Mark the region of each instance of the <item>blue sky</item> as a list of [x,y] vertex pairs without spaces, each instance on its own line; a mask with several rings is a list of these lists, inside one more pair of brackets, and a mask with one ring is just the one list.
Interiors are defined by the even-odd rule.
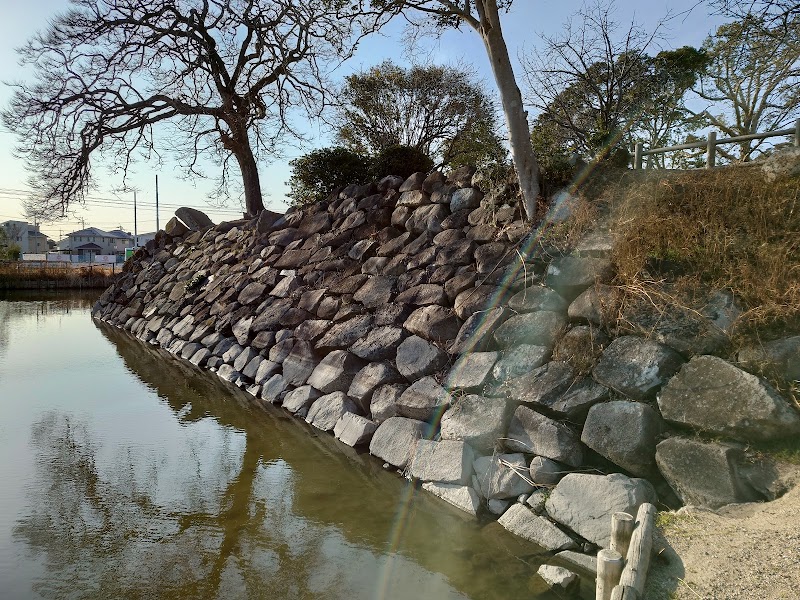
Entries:
[[[175,205],[189,205],[205,210],[216,222],[237,217],[241,208],[234,203],[221,210],[207,206],[206,194],[213,182],[200,180],[188,181],[169,163],[161,167],[139,163],[129,180],[139,190],[138,228],[140,233],[155,230],[155,213],[152,207],[155,194],[154,174],[159,174],[160,223],[162,227],[173,214]],[[618,0],[615,4],[618,21],[624,26],[633,19],[650,29],[670,11],[675,16],[666,26],[661,46],[667,48],[701,44],[705,38],[721,21],[696,0],[675,0],[668,3],[649,0]],[[539,44],[539,33],[556,34],[565,22],[581,8],[582,2],[571,0],[516,0],[511,13],[503,17],[504,34],[513,60],[522,51],[535,52]],[[0,0],[3,17],[0,22],[0,80],[7,82],[25,78],[25,72],[20,69],[15,51],[38,29],[45,27],[47,20],[66,8],[68,0],[37,0],[33,3],[22,3],[12,0]],[[43,225],[42,229],[54,239],[85,224],[107,229],[121,225],[127,230],[133,230],[132,193],[119,194],[114,191],[122,185],[122,176],[111,176],[102,168],[94,170],[98,176],[96,189],[85,208],[78,207],[68,220]],[[470,65],[478,78],[485,81],[487,90],[494,92],[494,83],[482,44],[474,32],[466,28],[463,32],[448,32],[438,43],[430,39],[421,54],[437,64]],[[4,128],[0,128],[0,222],[10,219],[24,219],[21,203],[27,183],[24,161],[13,156],[15,136]],[[301,147],[286,147],[284,158],[260,163],[260,169],[267,207],[280,211],[285,209],[285,182],[289,176],[288,160],[329,142],[321,123],[310,122],[302,124],[312,142]],[[399,22],[387,28],[381,35],[365,40],[356,55],[342,70],[340,75],[372,66],[388,58],[400,64],[409,63],[401,44],[402,26]],[[12,92],[6,84],[0,87],[0,104],[5,105]],[[522,88],[522,74],[517,62],[514,69]],[[214,174],[214,166],[205,169]]]

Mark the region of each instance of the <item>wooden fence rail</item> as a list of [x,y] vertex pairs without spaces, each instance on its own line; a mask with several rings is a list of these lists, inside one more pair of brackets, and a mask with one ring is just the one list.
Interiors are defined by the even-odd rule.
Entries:
[[723,144],[735,143],[758,139],[766,139],[772,137],[793,135],[794,147],[800,147],[800,119],[796,119],[795,127],[766,133],[756,133],[717,140],[717,132],[713,131],[709,132],[706,140],[667,147],[645,150],[642,142],[636,143],[634,154],[634,168],[638,170],[642,169],[643,157],[645,156],[681,150],[706,147],[706,168],[714,168],[716,161],[716,146]]
[[612,517],[610,548],[601,550],[597,557],[596,600],[642,600],[652,551],[656,509],[651,503],[644,503],[640,507],[635,518],[627,513],[615,513]]

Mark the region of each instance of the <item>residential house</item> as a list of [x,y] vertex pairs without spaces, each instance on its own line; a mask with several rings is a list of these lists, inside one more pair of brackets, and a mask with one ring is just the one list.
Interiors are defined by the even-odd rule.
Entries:
[[47,236],[40,231],[39,225],[33,225],[23,221],[9,220],[0,224],[6,234],[9,243],[19,246],[21,253],[31,253],[42,254],[48,252],[49,249]]
[[125,249],[133,246],[134,240],[130,233],[120,230],[104,231],[94,227],[91,227],[70,233],[67,237],[59,243],[59,250],[75,255],[90,261],[95,255],[107,255],[124,256]]

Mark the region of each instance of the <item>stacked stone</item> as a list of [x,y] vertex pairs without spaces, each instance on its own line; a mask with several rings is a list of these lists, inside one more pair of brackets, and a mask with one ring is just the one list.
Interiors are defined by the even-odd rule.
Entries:
[[[746,442],[800,432],[800,417],[764,382],[716,356],[697,356],[640,335],[607,336],[617,301],[607,244],[593,240],[566,257],[547,251],[509,205],[495,206],[473,183],[473,170],[459,169],[446,178],[440,173],[385,178],[376,184],[346,187],[325,202],[279,215],[266,211],[257,219],[213,225],[195,214],[183,215],[137,254],[118,283],[102,294],[93,315],[247,390],[258,401],[278,405],[350,446],[367,445],[372,454],[421,482],[423,488],[471,514],[486,509],[500,516],[501,525],[551,551],[606,545],[611,513],[621,510],[635,514],[640,503],[656,501],[654,483],[665,500],[675,491],[681,500],[712,505],[766,494],[764,480],[743,467],[744,454],[736,447],[671,435],[670,423]],[[714,482],[697,478],[687,455],[714,470]],[[568,359],[575,348],[591,351],[589,366]],[[576,473],[586,466],[615,473],[606,476]]]

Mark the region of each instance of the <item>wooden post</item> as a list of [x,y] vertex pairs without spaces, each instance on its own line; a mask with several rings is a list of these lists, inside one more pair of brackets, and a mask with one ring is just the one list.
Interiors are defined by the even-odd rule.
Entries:
[[641,170],[643,161],[643,143],[638,141],[635,145],[634,160],[634,170]]
[[624,512],[615,512],[612,516],[610,549],[615,550],[620,553],[621,556],[626,557],[635,525],[635,521],[633,516]]
[[611,600],[639,600],[640,596],[638,594],[633,588],[619,585],[614,588],[611,596]]
[[706,168],[710,169],[715,166],[716,147],[716,140],[717,134],[714,130],[708,133],[707,144],[707,163]]
[[800,147],[800,119],[797,119],[795,123],[794,144],[795,147]]
[[631,539],[625,567],[619,582],[620,585],[634,588],[641,597],[643,594],[652,551],[656,509],[651,503],[643,503],[638,510],[636,528]]
[[624,567],[624,559],[617,550],[603,549],[598,552],[597,559],[596,600],[610,600],[613,589],[617,586]]

